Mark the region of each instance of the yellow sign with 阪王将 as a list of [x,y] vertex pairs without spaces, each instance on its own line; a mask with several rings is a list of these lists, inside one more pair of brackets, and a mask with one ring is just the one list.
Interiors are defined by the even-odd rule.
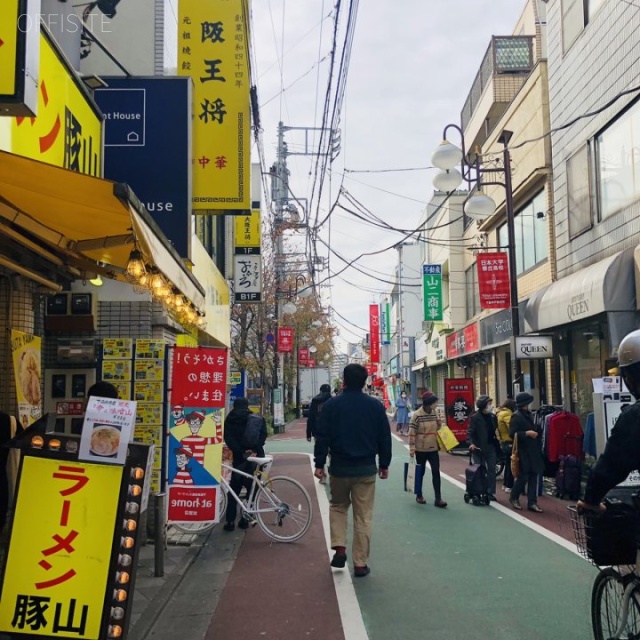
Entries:
[[90,464],[25,455],[23,460],[0,603],[0,632],[57,638],[95,639],[102,636],[100,627],[105,600],[110,596],[106,591],[123,467],[118,466]]
[[16,74],[18,31],[19,0],[4,0],[0,5],[0,96],[13,96],[16,91]]
[[248,17],[246,13],[247,0],[180,0],[178,22],[178,74],[192,77],[194,85],[193,156],[193,173],[192,206],[199,213],[222,213],[226,210],[250,210],[250,81],[248,63]]
[[41,338],[37,336],[11,329],[11,344],[20,424],[25,428],[40,417],[42,413],[41,380]]
[[239,248],[260,248],[261,244],[261,226],[260,211],[254,208],[249,215],[240,215],[235,218],[235,246]]

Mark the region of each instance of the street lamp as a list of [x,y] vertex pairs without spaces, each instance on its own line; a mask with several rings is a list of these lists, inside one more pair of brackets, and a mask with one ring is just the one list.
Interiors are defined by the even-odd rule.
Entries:
[[[508,147],[513,132],[504,129],[497,140],[503,145],[503,154],[502,167],[482,167],[479,154],[474,161],[470,160],[465,148],[464,134],[461,128],[453,123],[444,128],[442,141],[432,156],[432,163],[441,170],[433,179],[434,188],[449,193],[456,190],[464,179],[470,187],[473,182],[476,186],[474,193],[467,198],[464,204],[464,214],[477,220],[483,220],[495,214],[496,205],[492,198],[483,193],[482,185],[497,185],[505,188],[505,205],[507,222],[511,320],[513,337],[517,338],[520,334],[516,261],[515,231],[510,153]],[[522,373],[519,359],[512,352],[513,387],[512,391],[514,396],[518,390]],[[447,140],[448,129],[455,129],[460,135],[462,149]],[[484,181],[482,175],[502,173],[504,177],[504,182]],[[460,164],[460,172],[455,168]]]

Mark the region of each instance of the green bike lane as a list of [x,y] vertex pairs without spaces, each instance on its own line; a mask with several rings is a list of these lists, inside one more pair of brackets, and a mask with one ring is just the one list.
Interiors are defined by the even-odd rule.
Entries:
[[[590,639],[590,589],[597,570],[571,551],[544,535],[544,530],[532,530],[516,518],[493,507],[474,507],[463,502],[464,489],[443,477],[443,496],[450,505],[446,510],[435,509],[429,470],[424,485],[428,505],[418,505],[413,495],[402,491],[404,461],[410,460],[406,446],[394,438],[392,463],[388,480],[377,483],[370,565],[373,571],[366,579],[353,579],[353,585],[369,640],[390,640],[424,636],[442,639],[478,638],[532,640],[564,638]],[[268,452],[311,452],[313,446],[304,439],[281,439],[268,442]]]

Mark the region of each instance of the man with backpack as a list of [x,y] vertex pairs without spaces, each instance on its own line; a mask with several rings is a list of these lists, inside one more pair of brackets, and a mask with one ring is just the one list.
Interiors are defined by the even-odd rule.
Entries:
[[[312,438],[314,438],[316,434],[318,418],[323,408],[325,402],[331,398],[331,387],[327,383],[320,386],[320,393],[313,398],[310,405],[308,418],[307,421],[307,429],[306,433],[308,442],[311,442]],[[318,480],[320,484],[326,484],[326,476],[324,476]]]
[[[247,398],[235,398],[232,409],[225,420],[224,427],[224,441],[233,454],[233,467],[246,473],[252,473],[257,466],[250,462],[246,459],[251,456],[264,457],[264,446],[267,436],[266,422],[263,417],[250,411]],[[224,530],[232,532],[235,528],[235,520],[237,512],[237,502],[230,498],[227,503]],[[249,492],[252,482],[239,474],[234,473],[231,478],[230,487],[238,496],[243,487]],[[249,524],[245,518],[241,517],[237,526],[242,529],[248,528]]]

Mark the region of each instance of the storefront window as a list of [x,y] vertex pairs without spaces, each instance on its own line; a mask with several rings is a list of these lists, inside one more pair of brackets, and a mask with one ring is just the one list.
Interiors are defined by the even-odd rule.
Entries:
[[[516,265],[517,275],[524,273],[542,262],[548,258],[548,243],[545,199],[544,190],[539,193],[514,215],[514,230],[516,250]],[[498,234],[500,247],[507,250],[509,245],[507,225],[505,223],[499,230]]]
[[604,219],[640,198],[640,105],[636,105],[620,117],[596,138],[597,162],[600,211],[600,219]]
[[575,413],[579,415],[581,422],[585,426],[587,414],[593,411],[593,386],[592,379],[602,377],[602,370],[600,340],[596,338],[586,338],[581,330],[573,333],[572,338],[573,362],[573,370],[571,374],[571,394]]
[[591,205],[589,157],[589,147],[585,145],[566,162],[568,206],[568,216],[569,234],[572,239],[591,227]]

